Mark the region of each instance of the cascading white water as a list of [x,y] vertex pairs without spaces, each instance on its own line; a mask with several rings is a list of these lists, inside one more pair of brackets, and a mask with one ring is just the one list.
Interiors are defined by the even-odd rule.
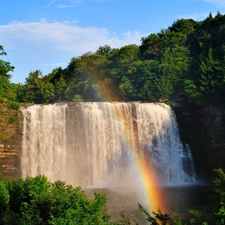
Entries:
[[163,185],[176,185],[189,184],[195,182],[195,176],[191,153],[189,148],[183,146],[180,140],[175,116],[170,107],[161,103],[111,103],[107,102],[99,103],[74,103],[47,105],[36,105],[26,108],[20,109],[23,119],[23,128],[21,161],[22,177],[33,176],[40,174],[45,174],[51,181],[62,180],[73,185],[89,186],[98,185],[121,185],[128,184],[127,180],[138,176],[135,163],[135,154],[147,153],[148,157]]

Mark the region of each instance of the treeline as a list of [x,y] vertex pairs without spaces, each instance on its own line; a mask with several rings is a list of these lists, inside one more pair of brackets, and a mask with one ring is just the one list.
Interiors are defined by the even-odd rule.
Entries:
[[117,48],[112,48],[107,45],[99,47],[95,53],[89,52],[79,57],[72,58],[67,67],[63,68],[59,67],[54,69],[51,73],[43,76],[42,71],[38,70],[29,73],[24,84],[14,84],[13,90],[16,91],[16,97],[19,102],[50,103],[65,101],[160,101],[167,101],[179,99],[198,104],[211,101],[219,101],[225,97],[225,73],[224,69],[225,57],[225,16],[218,13],[214,18],[211,13],[204,21],[197,22],[192,19],[179,19],[166,29],[162,29],[159,33],[150,35],[142,38],[140,46],[133,44]]

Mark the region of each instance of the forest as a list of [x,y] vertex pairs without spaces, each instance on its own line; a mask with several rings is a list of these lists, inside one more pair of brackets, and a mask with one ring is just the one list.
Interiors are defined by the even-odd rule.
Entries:
[[[65,102],[119,101],[164,102],[172,105],[173,102],[180,102],[184,105],[191,105],[200,106],[212,103],[224,104],[225,90],[225,16],[218,13],[213,17],[211,13],[204,21],[195,21],[191,19],[179,19],[166,29],[142,38],[140,46],[133,44],[117,48],[112,48],[107,45],[101,46],[94,52],[88,52],[78,57],[73,57],[66,68],[57,67],[48,74],[42,74],[42,70],[36,69],[28,74],[25,83],[12,83],[10,74],[15,68],[10,62],[4,61],[5,47],[0,45],[0,103],[6,104],[8,108],[16,110],[23,104],[29,103],[42,104]],[[53,183],[49,182],[45,176],[39,176],[34,178],[20,179],[5,182],[3,177],[0,178],[0,224],[14,224],[15,219],[20,224],[110,224],[122,224],[120,225],[138,224],[130,218],[122,217],[121,221],[110,222],[105,206],[106,199],[104,195],[96,194],[94,199],[89,199],[81,189],[71,187],[60,181]],[[141,205],[137,206],[146,217],[150,225],[173,224],[179,225],[186,224],[225,224],[225,175],[222,169],[216,170],[217,177],[214,181],[214,188],[211,195],[205,201],[200,208],[192,210],[193,219],[184,222],[180,219],[171,219],[169,214],[164,214],[160,211],[156,212],[151,216]],[[11,117],[8,122],[13,123],[15,117]]]
[[[140,46],[133,44],[114,49],[107,45],[99,47],[94,53],[88,52],[78,57],[73,57],[66,68],[59,67],[54,69],[49,74],[43,75],[41,70],[35,70],[29,73],[24,84],[15,84],[10,82],[10,73],[14,68],[10,63],[3,60],[0,61],[0,97],[8,99],[15,102],[31,102],[41,104],[43,103],[91,101],[144,101],[151,102],[160,101],[168,103],[172,101],[181,101],[187,104],[195,104],[199,105],[211,102],[221,102],[225,95],[225,75],[224,71],[225,53],[225,16],[218,13],[214,18],[211,13],[204,21],[197,22],[192,19],[179,19],[166,29],[162,29],[158,34],[154,33],[142,38]],[[1,56],[7,54],[1,45]]]

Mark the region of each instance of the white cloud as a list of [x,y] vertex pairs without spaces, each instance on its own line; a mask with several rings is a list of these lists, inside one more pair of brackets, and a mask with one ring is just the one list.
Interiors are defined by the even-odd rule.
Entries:
[[[65,0],[62,2],[67,4],[63,4],[59,3],[54,7],[60,9],[69,8],[73,8],[77,6],[75,5],[84,1],[82,0],[69,0],[65,1]],[[57,0],[52,0],[45,6],[43,6],[43,8],[47,8],[51,6],[55,5],[56,1]]]
[[41,64],[38,66],[45,67],[56,67],[54,68],[59,67],[64,67],[68,65],[68,62],[60,62],[56,63],[51,63],[45,64]]
[[52,0],[45,6],[43,6],[43,8],[47,8],[54,4],[56,0]]
[[60,8],[58,9],[65,8],[73,8],[77,6],[73,5],[65,5],[59,4],[59,6],[58,4],[56,8]]
[[76,22],[67,22],[69,21],[49,23],[45,20],[37,22],[13,22],[7,25],[0,25],[0,30],[1,42],[3,46],[7,45],[7,48],[13,49],[17,49],[21,48],[26,49],[31,49],[31,48],[37,52],[49,51],[54,52],[61,52],[59,51],[68,52],[72,52],[80,54],[87,51],[94,51],[99,46],[103,45],[108,44],[113,47],[120,47],[126,44],[140,43],[141,34],[135,31],[129,31],[125,33],[120,37],[111,34],[108,30],[103,28],[87,27],[83,28],[78,26]]
[[203,0],[206,2],[218,5],[223,6],[225,6],[225,0]]
[[[65,0],[62,2],[67,4],[63,4],[59,3],[54,7],[58,9],[72,8],[76,7],[77,4],[84,2],[84,0],[66,0],[65,2]],[[47,8],[53,5],[55,5],[56,1],[57,0],[51,0],[47,5],[42,8]],[[111,1],[115,1],[113,0],[90,0],[89,1],[100,2]]]
[[72,4],[75,4],[83,2],[83,0],[70,0],[71,5]]
[[80,27],[77,25],[77,21],[70,22],[66,21],[49,23],[44,19],[38,22],[18,22],[16,21],[6,25],[0,25],[0,31],[1,43],[8,55],[8,59],[16,68],[13,77],[16,82],[21,81],[22,77],[27,76],[29,72],[38,69],[42,70],[43,74],[47,74],[55,67],[68,65],[70,59],[81,55],[87,52],[95,52],[99,46],[109,45],[113,48],[119,48],[125,45],[132,44],[140,44],[141,37],[145,36],[136,31],[128,31],[123,34],[110,33],[110,31],[104,28],[88,27]]

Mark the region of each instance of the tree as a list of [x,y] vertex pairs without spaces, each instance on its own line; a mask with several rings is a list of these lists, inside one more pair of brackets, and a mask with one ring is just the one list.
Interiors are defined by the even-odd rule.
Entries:
[[170,220],[171,219],[170,214],[165,213],[165,214],[162,213],[160,209],[156,212],[152,212],[153,215],[149,215],[151,214],[139,203],[138,202],[138,207],[139,211],[145,215],[146,216],[146,220],[152,225],[167,225]]
[[5,185],[4,179],[1,173],[0,176],[0,217],[4,211],[8,208],[9,199],[10,199],[9,193]]
[[200,104],[202,100],[202,95],[198,89],[197,85],[195,84],[193,80],[185,80],[184,83],[184,93],[187,97],[189,101],[190,102]]
[[150,34],[150,35],[146,37],[141,39],[141,44],[140,49],[142,56],[145,59],[155,59],[153,60],[159,59],[162,53],[163,49],[162,43],[163,43],[161,38],[156,34]]
[[204,95],[211,98],[218,97],[219,92],[223,90],[225,80],[225,76],[223,71],[224,69],[220,65],[220,61],[216,59],[213,55],[213,53],[212,48],[210,48],[207,55],[208,56],[201,59],[200,68],[199,67],[200,77],[199,81],[200,83],[199,88]]
[[216,179],[214,179],[214,188],[215,192],[217,195],[217,204],[216,209],[217,209],[215,213],[216,219],[217,220],[216,224],[219,225],[225,224],[225,174],[221,167],[218,169],[214,170],[216,174]]
[[82,97],[83,96],[81,96],[78,94],[76,94],[73,99],[73,102],[83,102],[84,101]]
[[155,99],[154,92],[152,93],[151,87],[153,86],[151,82],[152,81],[147,80],[144,84],[145,85],[141,88],[140,93],[140,94],[143,99],[143,100],[148,101],[154,101]]
[[54,96],[54,100],[58,102],[63,101],[67,100],[66,99],[65,95],[65,91],[67,86],[67,84],[63,76],[63,75],[58,78],[59,79],[54,80],[54,89],[55,91]]
[[43,84],[43,90],[42,92],[45,103],[48,103],[52,101],[50,100],[54,98],[54,85],[51,83],[47,82]]
[[[109,218],[106,208],[106,198],[104,194],[95,193],[94,198],[88,198],[85,192],[80,187],[74,188],[70,185],[67,185],[65,182],[59,181],[52,183],[43,175],[39,175],[34,177],[28,177],[25,179],[17,179],[6,182],[0,181],[0,202],[3,216],[0,219],[0,225],[10,225],[15,224],[15,218],[18,224],[43,225],[69,224],[67,225],[78,224],[89,224],[110,225]],[[9,215],[13,216],[14,221],[10,219]]]
[[129,99],[129,97],[133,90],[133,85],[132,85],[130,80],[127,77],[123,76],[121,82],[120,86],[119,84],[119,89],[125,101],[127,100],[125,99]]
[[[11,66],[10,62],[5,61],[1,59],[0,60],[0,79],[5,77],[5,78],[9,79],[10,77],[9,73],[8,75],[9,72],[14,70],[14,66]],[[7,54],[4,50],[3,46],[0,45],[0,56],[7,55]]]
[[[14,70],[14,68],[15,67],[11,66],[10,62],[5,61],[1,59],[0,60],[0,97],[5,98],[11,98],[11,100],[14,100],[15,98],[15,93],[11,86],[11,81],[10,83],[11,74],[10,76],[9,72]],[[5,51],[4,50],[3,46],[0,45],[0,56],[2,56],[7,55]]]
[[26,79],[25,86],[24,85],[25,90],[25,94],[24,98],[25,102],[43,103],[43,99],[41,91],[41,85],[42,81],[41,80],[42,72],[39,70],[35,70],[37,71],[31,72],[30,71],[29,75]]
[[43,103],[47,103],[51,102],[52,99],[54,99],[54,85],[51,83],[49,81],[47,76],[43,77],[42,74],[43,73],[39,70],[37,70],[33,72],[30,72],[28,78],[26,78],[26,82],[24,86],[25,95],[24,97],[24,101],[26,102]]
[[196,26],[198,23],[192,19],[180,19],[178,20],[172,24],[173,25],[169,27],[168,30],[173,31],[171,32],[181,33],[186,35],[190,35],[195,30]]
[[96,52],[96,54],[104,55],[104,56],[108,58],[112,52],[114,50],[108,45],[103,45],[105,46],[100,46]]
[[183,81],[186,77],[189,70],[190,59],[189,55],[189,51],[185,44],[185,38],[186,40],[185,34],[168,31],[163,38],[165,48],[164,49],[163,54],[160,61],[160,78],[158,84],[158,88],[161,93],[161,98],[166,98],[175,96],[177,97],[183,93]]

